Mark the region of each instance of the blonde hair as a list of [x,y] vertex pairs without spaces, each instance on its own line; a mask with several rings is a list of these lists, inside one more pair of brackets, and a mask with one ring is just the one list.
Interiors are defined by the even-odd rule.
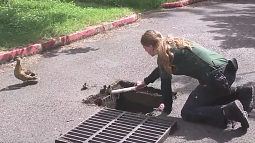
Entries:
[[168,35],[167,37],[163,37],[162,34],[156,31],[152,30],[147,30],[142,36],[141,40],[141,44],[144,46],[149,46],[151,45],[153,47],[154,51],[158,56],[159,60],[159,64],[161,64],[171,77],[172,73],[172,68],[174,65],[172,64],[173,58],[174,60],[174,55],[172,51],[172,48],[176,47],[182,49],[188,48],[190,49],[192,48],[191,43],[192,41],[185,39],[177,37],[173,37]]

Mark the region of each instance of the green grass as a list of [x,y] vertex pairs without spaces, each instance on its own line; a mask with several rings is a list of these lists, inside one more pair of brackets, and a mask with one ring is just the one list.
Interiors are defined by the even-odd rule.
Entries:
[[135,11],[140,12],[147,10],[159,8],[163,3],[168,2],[181,1],[179,0],[79,0],[82,1],[91,2],[99,4],[101,3],[108,5],[119,7],[127,7],[131,8]]
[[112,21],[118,19],[123,16],[128,15],[132,13],[132,11],[139,12],[146,10],[158,8],[163,2],[170,1],[178,1],[176,0],[81,0],[77,1],[61,0],[9,0],[8,2],[4,2],[0,0],[0,51],[9,50],[14,48],[26,46],[29,44],[36,42],[40,40],[46,40],[56,36],[65,35],[78,31],[82,30],[88,27],[93,25],[97,25],[103,22],[107,22]]

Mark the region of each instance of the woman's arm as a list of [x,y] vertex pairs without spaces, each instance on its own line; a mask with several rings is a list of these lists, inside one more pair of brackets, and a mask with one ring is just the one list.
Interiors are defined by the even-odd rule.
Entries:
[[159,68],[157,68],[159,67],[155,68],[149,76],[145,78],[144,79],[145,84],[148,85],[150,83],[152,83],[160,77]]
[[163,97],[163,101],[164,107],[163,111],[169,114],[171,113],[172,109],[172,105],[173,101],[172,94],[171,79],[172,78],[161,78],[161,93]]

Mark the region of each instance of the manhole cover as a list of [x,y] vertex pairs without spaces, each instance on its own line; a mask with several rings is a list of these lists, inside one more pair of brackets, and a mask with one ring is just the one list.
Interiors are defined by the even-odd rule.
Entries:
[[141,114],[133,113],[125,111],[118,110],[114,109],[106,108],[100,111],[81,123],[73,129],[59,137],[54,143],[118,143],[161,143],[165,141],[165,140],[172,131],[176,129],[177,125],[176,121],[171,120],[166,118],[160,118],[148,116]]

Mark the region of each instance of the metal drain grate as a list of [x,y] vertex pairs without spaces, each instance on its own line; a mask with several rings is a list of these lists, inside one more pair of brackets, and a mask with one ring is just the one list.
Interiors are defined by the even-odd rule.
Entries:
[[118,143],[116,142],[123,143],[160,143],[164,142],[167,137],[168,137],[169,133],[176,129],[177,124],[176,121],[147,116],[141,114],[137,114],[129,112],[107,108],[100,111],[88,119],[81,123],[76,127],[65,134],[59,137],[54,143]]

